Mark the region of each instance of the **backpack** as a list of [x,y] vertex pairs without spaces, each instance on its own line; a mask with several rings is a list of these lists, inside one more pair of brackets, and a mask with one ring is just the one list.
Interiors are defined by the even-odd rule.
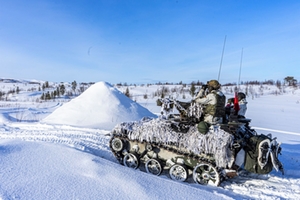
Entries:
[[245,158],[244,169],[252,173],[261,174],[267,174],[271,172],[273,168],[273,165],[270,156],[266,159],[268,159],[265,166],[263,167],[260,166],[258,161],[259,153],[259,149],[260,143],[264,140],[269,139],[271,142],[271,140],[268,136],[261,134],[262,135],[253,136],[249,139],[248,144],[248,148],[245,148],[246,155]]

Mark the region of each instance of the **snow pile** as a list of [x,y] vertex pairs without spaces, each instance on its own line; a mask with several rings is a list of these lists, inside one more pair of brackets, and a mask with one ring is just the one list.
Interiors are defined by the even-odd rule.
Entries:
[[138,120],[144,117],[157,117],[148,110],[137,103],[131,100],[118,90],[109,84],[105,82],[99,82],[94,84],[78,97],[72,100],[56,110],[51,114],[44,119],[43,122],[53,124],[60,124],[71,125],[81,127],[85,127],[107,129],[111,129],[117,124],[121,122]]

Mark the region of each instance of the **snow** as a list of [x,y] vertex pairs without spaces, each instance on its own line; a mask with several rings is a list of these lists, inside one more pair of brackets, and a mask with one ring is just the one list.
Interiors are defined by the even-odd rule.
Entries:
[[[178,183],[172,183],[172,187],[168,188],[167,193],[158,193],[157,190],[163,183],[168,184],[169,180],[165,179],[156,180],[157,178],[144,173],[139,173],[139,179],[132,179],[136,174],[136,172],[111,161],[67,147],[63,145],[54,145],[50,143],[32,142],[25,142],[17,140],[5,140],[0,142],[1,162],[6,164],[1,167],[1,179],[0,194],[2,199],[134,199],[154,199],[163,198],[161,199],[175,198],[182,196],[186,193],[191,193],[191,198],[196,199],[200,194],[196,188],[191,188]],[[211,192],[203,192],[208,196],[212,196]]]
[[[68,102],[51,102],[37,103],[33,98],[34,91],[19,93],[13,102],[0,101],[0,199],[300,199],[300,129],[297,117],[300,111],[300,94],[298,90],[285,93],[281,95],[265,94],[252,98],[248,97],[248,108],[246,116],[252,119],[251,125],[260,133],[272,133],[282,145],[282,156],[278,156],[285,168],[285,176],[273,170],[269,175],[255,175],[241,176],[226,180],[218,187],[198,185],[192,181],[181,183],[171,180],[166,173],[158,177],[147,173],[142,170],[134,170],[119,164],[112,154],[109,148],[109,132],[118,122],[137,120],[145,116],[156,116],[152,113],[158,113],[160,108],[155,105],[156,98],[142,98],[142,94],[154,92],[158,86],[145,87],[129,87],[137,103],[124,96],[120,90],[105,82],[98,82],[87,89],[84,93]],[[0,88],[11,88],[10,83],[0,83]],[[226,93],[227,98],[233,94]],[[18,87],[23,87],[21,82]],[[24,88],[29,86],[24,84]],[[143,105],[146,109],[139,105]]]

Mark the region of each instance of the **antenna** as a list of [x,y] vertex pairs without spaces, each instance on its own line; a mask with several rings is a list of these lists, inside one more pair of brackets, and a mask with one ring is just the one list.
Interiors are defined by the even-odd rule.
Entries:
[[240,83],[241,71],[242,65],[243,51],[243,47],[242,49],[241,55],[240,66],[239,74],[238,85],[238,91],[240,88]]
[[218,79],[219,82],[220,76],[222,63],[223,59],[224,51],[225,47],[226,39],[227,36],[225,34],[225,37],[223,47],[221,59],[219,70]]

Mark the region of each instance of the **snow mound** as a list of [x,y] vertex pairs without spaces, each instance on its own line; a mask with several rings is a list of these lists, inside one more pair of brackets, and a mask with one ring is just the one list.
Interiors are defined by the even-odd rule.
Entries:
[[95,128],[108,129],[112,129],[117,124],[123,122],[134,121],[139,120],[144,117],[156,117],[156,115],[151,112],[147,109],[143,107],[139,104],[133,101],[126,96],[107,82],[98,82],[91,86],[86,91],[76,98],[65,104],[41,121],[45,123],[69,125],[83,127]]

